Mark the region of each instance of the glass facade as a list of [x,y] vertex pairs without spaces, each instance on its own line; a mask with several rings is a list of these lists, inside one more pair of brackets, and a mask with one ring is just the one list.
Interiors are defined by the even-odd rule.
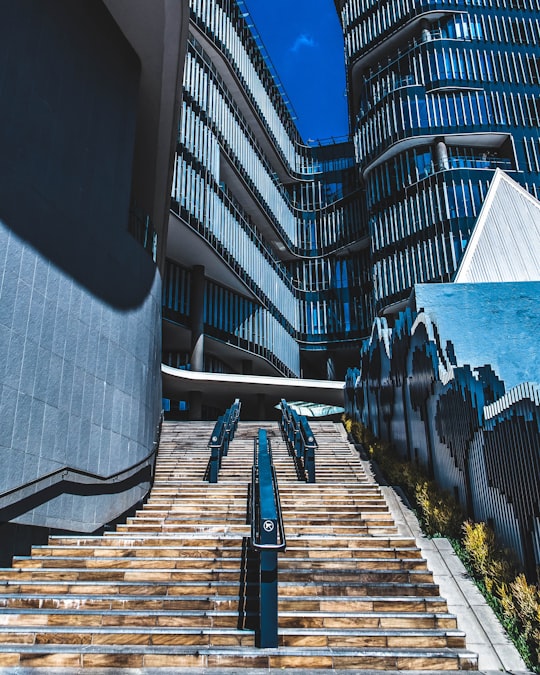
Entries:
[[[183,91],[172,189],[169,240],[183,241],[190,237],[204,243],[203,252],[195,257],[189,245],[169,245],[163,289],[164,335],[164,360],[183,368],[199,369],[191,354],[186,331],[203,332],[205,339],[204,369],[235,372],[239,358],[250,373],[317,376],[336,371],[325,362],[340,345],[359,345],[373,321],[368,226],[352,141],[307,146],[302,142],[279,81],[272,70],[242,0],[190,0],[191,22],[183,80]],[[193,272],[194,266],[204,267],[203,283]],[[321,373],[314,372],[310,362],[322,362]],[[316,351],[317,358],[306,357]]]
[[345,37],[350,113],[357,162],[365,188],[371,248],[374,301],[376,312],[384,311],[407,298],[415,283],[453,280],[496,168],[503,169],[538,197],[540,124],[540,3],[535,0],[468,0],[375,2],[371,0],[335,0]]
[[[540,0],[394,0],[335,0],[344,33],[351,139],[331,143],[303,144],[283,90],[242,0],[190,0],[190,24],[171,200],[171,230],[176,233],[176,246],[169,245],[164,288],[164,352],[183,367],[234,372],[241,366],[248,372],[316,377],[343,376],[350,354],[370,332],[374,315],[399,310],[417,283],[452,281],[460,263],[496,169],[503,169],[537,197],[540,169]],[[197,332],[206,336],[204,359],[194,363],[191,352]],[[204,255],[177,243],[189,235],[204,243]],[[191,270],[204,266],[203,283]]]

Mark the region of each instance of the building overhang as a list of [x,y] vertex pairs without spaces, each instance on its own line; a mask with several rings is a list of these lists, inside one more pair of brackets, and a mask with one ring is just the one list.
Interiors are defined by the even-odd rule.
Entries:
[[137,206],[150,215],[158,235],[159,260],[164,259],[167,226],[174,154],[176,143],[181,98],[184,61],[189,21],[188,0],[104,0],[104,4],[139,57],[141,70],[137,116],[137,130],[133,174],[133,198],[137,200]]
[[455,133],[438,133],[417,135],[404,138],[395,142],[371,162],[362,170],[362,174],[365,179],[373,169],[397,155],[409,149],[425,145],[432,144],[437,140],[442,140],[448,145],[457,146],[499,148],[508,140],[511,140],[511,134],[507,132],[493,132],[489,132]]
[[199,392],[205,401],[212,402],[212,405],[225,410],[236,397],[244,403],[262,396],[271,405],[278,404],[282,398],[289,400],[301,400],[317,403],[343,406],[346,383],[339,381],[334,381],[279,377],[197,372],[175,369],[162,363],[163,390],[169,398],[175,397],[179,400],[188,400],[191,392]]

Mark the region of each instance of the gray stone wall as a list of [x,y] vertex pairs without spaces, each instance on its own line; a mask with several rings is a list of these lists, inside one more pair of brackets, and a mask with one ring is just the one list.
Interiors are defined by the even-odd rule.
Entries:
[[133,158],[135,150],[141,64],[136,53],[101,1],[77,2],[70,0],[0,0],[0,281],[0,520],[53,527],[90,531],[126,510],[144,494],[150,482],[150,468],[112,479],[112,475],[135,466],[151,453],[160,410],[160,278],[153,261],[127,231],[130,205],[139,201],[132,191]]
[[[161,281],[157,269],[151,292],[139,307],[127,310],[112,307],[83,288],[1,224],[0,229],[0,268],[2,272],[0,290],[0,495],[64,467],[69,467],[106,477],[135,465],[150,453],[161,408],[160,351],[161,347],[160,298]],[[18,522],[70,529],[91,530],[127,509],[143,495],[149,485],[141,485],[119,494],[92,496],[59,496],[17,518]],[[10,501],[5,499],[0,504],[4,506]]]

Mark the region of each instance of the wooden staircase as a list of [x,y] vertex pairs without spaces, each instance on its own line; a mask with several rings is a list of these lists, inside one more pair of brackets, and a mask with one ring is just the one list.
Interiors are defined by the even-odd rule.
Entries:
[[[132,519],[103,536],[51,537],[48,547],[34,547],[31,556],[15,558],[13,568],[0,570],[0,666],[179,668],[307,668],[417,670],[476,670],[477,657],[465,648],[465,638],[440,595],[414,541],[400,536],[377,485],[369,481],[355,452],[343,438],[340,426],[322,422],[310,424],[318,440],[317,484],[298,483],[295,468],[276,423],[241,423],[222,466],[218,485],[203,481],[209,456],[207,446],[213,424],[165,422],[152,492],[146,505]],[[257,650],[250,621],[249,581],[245,573],[249,527],[246,523],[247,494],[253,456],[253,441],[260,427],[267,428],[278,476],[288,547],[279,559],[279,648]]]

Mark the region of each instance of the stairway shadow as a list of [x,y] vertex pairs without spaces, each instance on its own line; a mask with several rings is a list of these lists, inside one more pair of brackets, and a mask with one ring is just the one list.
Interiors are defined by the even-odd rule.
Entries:
[[251,548],[249,544],[250,538],[245,536],[242,541],[242,554],[239,587],[238,618],[238,628],[242,630],[250,630],[255,631],[257,628],[257,619],[259,612],[259,580],[258,576],[259,564],[259,554]]

